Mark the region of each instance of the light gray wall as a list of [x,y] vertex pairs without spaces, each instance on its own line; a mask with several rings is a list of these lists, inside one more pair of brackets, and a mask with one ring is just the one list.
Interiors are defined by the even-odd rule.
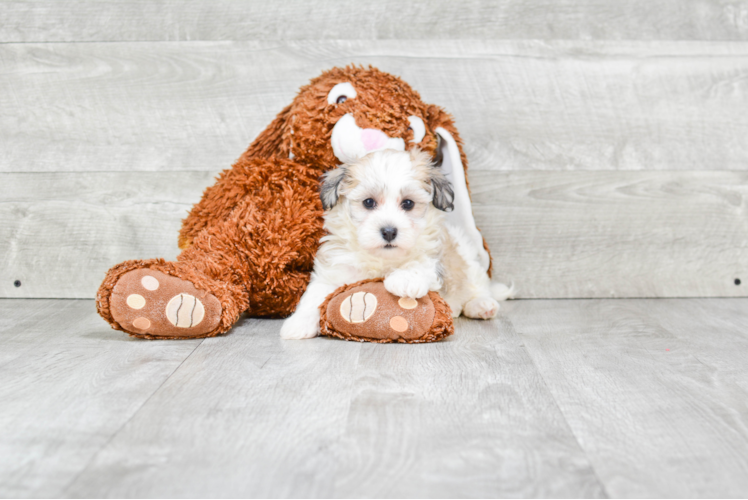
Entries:
[[497,278],[516,283],[519,297],[565,297],[747,296],[748,284],[748,40],[748,1],[634,1],[374,2],[161,2],[0,2],[0,216],[0,297],[92,297],[107,268],[126,258],[175,257],[178,223],[216,173],[230,165],[307,80],[333,65],[371,64],[407,79],[426,99],[451,111],[466,142],[477,219],[493,250]]
[[8,19],[0,28],[0,39],[10,42],[149,41],[241,40],[378,39],[506,39],[653,40],[748,40],[748,2],[737,0],[439,0],[402,1],[398,0],[287,0],[274,2],[266,0],[193,0],[70,0],[6,1],[0,3],[0,19]]

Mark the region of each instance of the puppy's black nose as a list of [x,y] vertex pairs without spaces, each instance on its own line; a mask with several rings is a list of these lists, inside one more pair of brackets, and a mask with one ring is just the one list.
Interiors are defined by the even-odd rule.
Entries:
[[383,227],[385,228],[381,228],[381,232],[382,236],[387,242],[391,242],[392,241],[396,238],[397,234],[397,228],[393,227]]

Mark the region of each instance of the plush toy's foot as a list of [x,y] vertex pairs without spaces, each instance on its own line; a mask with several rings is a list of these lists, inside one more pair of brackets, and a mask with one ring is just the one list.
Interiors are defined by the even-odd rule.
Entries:
[[209,336],[220,324],[222,308],[218,299],[210,293],[196,289],[192,283],[156,270],[146,268],[132,270],[122,275],[113,288],[109,306],[112,318],[126,331],[132,335],[148,338],[188,338]]
[[363,281],[342,287],[332,293],[320,307],[320,329],[322,335],[333,336],[341,339],[382,343],[396,342],[409,343],[418,343],[438,341],[454,332],[451,309],[443,299],[435,292],[430,292],[425,296],[418,299],[402,298],[392,294],[385,289],[381,279]]

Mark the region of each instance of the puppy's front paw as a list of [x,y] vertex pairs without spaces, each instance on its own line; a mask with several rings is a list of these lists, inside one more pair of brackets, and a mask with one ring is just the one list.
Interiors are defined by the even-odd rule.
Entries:
[[303,339],[312,338],[318,336],[320,332],[319,318],[319,314],[305,314],[297,312],[285,320],[281,327],[280,334],[281,338],[286,339]]
[[486,298],[477,298],[469,301],[464,305],[463,314],[467,317],[477,319],[491,319],[495,317],[499,309],[499,305],[497,301],[492,298],[484,297]]
[[462,305],[460,301],[456,300],[454,300],[450,301],[445,299],[447,302],[452,312],[452,318],[456,318],[460,316],[462,313]]
[[423,280],[421,276],[407,271],[395,271],[384,279],[384,286],[387,291],[399,297],[407,297],[415,299],[423,297],[428,293],[429,289],[428,283]]

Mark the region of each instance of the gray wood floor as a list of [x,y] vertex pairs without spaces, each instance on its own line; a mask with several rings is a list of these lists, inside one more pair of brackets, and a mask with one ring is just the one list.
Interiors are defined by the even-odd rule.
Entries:
[[0,300],[0,497],[283,496],[340,497],[609,497],[746,497],[748,489],[748,299],[716,299],[527,300],[507,303],[499,319],[488,322],[458,320],[456,336],[438,344],[413,346],[359,344],[327,339],[282,342],[278,336],[280,321],[244,319],[229,336],[205,340],[151,342],[131,339],[110,329],[97,315],[91,300]]

